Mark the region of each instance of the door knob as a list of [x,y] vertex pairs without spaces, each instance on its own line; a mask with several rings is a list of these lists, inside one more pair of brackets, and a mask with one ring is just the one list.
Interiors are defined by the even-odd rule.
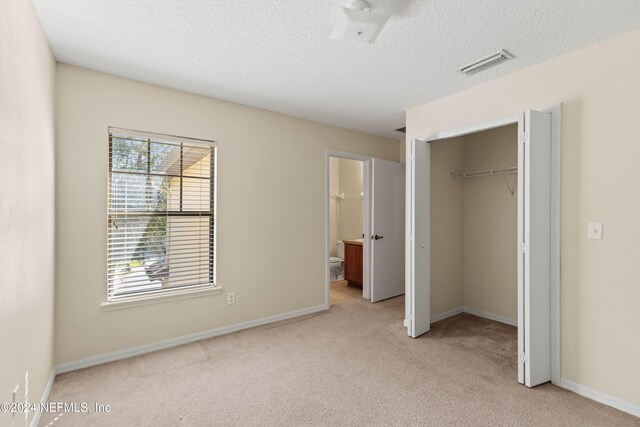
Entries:
[[384,239],[383,238],[383,236],[380,236],[376,234],[373,238],[376,240]]

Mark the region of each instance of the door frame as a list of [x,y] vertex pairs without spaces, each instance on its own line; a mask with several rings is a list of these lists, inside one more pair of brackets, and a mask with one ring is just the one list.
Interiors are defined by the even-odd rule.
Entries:
[[[535,111],[551,113],[551,208],[550,265],[551,275],[550,279],[551,369],[551,382],[556,385],[560,385],[561,373],[561,336],[560,273],[560,258],[561,178],[561,103],[540,108],[531,108]],[[411,325],[413,292],[412,285],[414,266],[414,248],[411,239],[415,223],[415,214],[411,205],[412,193],[415,183],[415,173],[413,161],[407,161],[407,194],[406,231],[405,284],[406,303],[405,313],[406,317],[404,323],[408,328],[408,334],[412,337]],[[455,137],[488,130],[512,124],[518,124],[522,113],[519,113],[459,128],[443,131],[420,138],[407,139],[407,159],[411,159],[412,140],[426,142]],[[425,244],[425,257],[430,259],[430,237]],[[430,294],[430,278],[427,277],[426,286]],[[430,196],[430,182],[427,187],[427,196]]]
[[[330,159],[333,158],[362,161],[363,165],[363,232],[366,237],[371,235],[371,156],[348,152],[329,150],[325,150],[325,189],[324,193],[325,213],[325,284],[326,288],[325,305],[328,310],[330,306],[330,267],[329,263],[330,249]],[[371,273],[371,243],[369,238],[363,238],[363,298],[370,299]]]

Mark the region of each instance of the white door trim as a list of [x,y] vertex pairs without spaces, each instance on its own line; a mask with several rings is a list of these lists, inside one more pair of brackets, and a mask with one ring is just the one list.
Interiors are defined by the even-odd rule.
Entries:
[[442,139],[446,139],[489,130],[496,128],[518,123],[520,115],[516,114],[497,119],[471,125],[456,129],[440,132],[425,138],[416,138],[418,139],[429,142]]
[[[371,156],[354,153],[331,150],[325,150],[325,189],[324,193],[325,213],[325,277],[326,295],[325,304],[327,309],[330,309],[330,271],[329,258],[330,250],[329,246],[330,242],[330,158],[338,158],[361,161],[363,162],[363,225],[365,237],[370,235],[371,221],[370,197],[371,185],[371,177],[370,164]],[[371,251],[369,239],[363,238],[363,297],[368,299],[370,296],[370,277]]]
[[[415,338],[424,333],[429,331],[431,318],[430,305],[430,279],[428,274],[423,278],[424,284],[420,289],[426,301],[424,308],[419,314],[414,311],[416,296],[418,292],[416,285],[416,269],[420,266],[422,272],[430,271],[430,224],[416,228],[416,206],[420,203],[427,212],[430,205],[430,183],[429,172],[416,168],[416,159],[420,158],[428,166],[430,159],[430,147],[426,140],[408,139],[406,146],[406,163],[405,167],[406,181],[405,208],[405,317],[404,324],[407,328],[408,336]],[[421,199],[416,202],[416,185],[419,181],[424,188]],[[422,260],[419,264],[415,261],[418,257]]]
[[[551,243],[551,294],[550,303],[551,341],[551,382],[556,385],[560,385],[561,375],[561,336],[560,273],[560,239],[561,161],[561,104],[532,109],[537,111],[550,113],[552,122],[551,149]],[[517,124],[521,114],[516,114],[459,128],[444,131],[413,139],[428,142],[440,139],[455,137],[491,129],[511,124]],[[407,197],[406,204],[407,214],[407,240],[411,239],[414,216],[410,193],[412,186],[412,175],[413,166],[410,156],[411,139],[407,139]],[[406,286],[405,312],[408,320],[413,316],[411,305],[413,298],[412,287],[413,273],[412,257],[407,253],[407,269],[405,274]],[[407,252],[411,244],[407,242]],[[426,285],[430,287],[428,280]],[[408,330],[410,336],[412,331]]]
[[550,262],[550,274],[551,278],[550,289],[551,345],[551,380],[553,384],[560,385],[561,381],[561,295],[560,291],[561,285],[560,273],[561,268],[561,142],[562,104],[558,104],[537,109],[539,111],[551,113],[551,207]]
[[[416,140],[407,138],[405,142],[405,157],[406,161],[405,174],[406,178],[405,191],[405,318],[403,324],[407,329],[407,335],[414,338],[413,309],[413,302],[414,292],[413,288],[415,281],[415,275],[413,247],[413,235],[415,215],[413,190],[415,178],[415,164],[413,156],[413,150]],[[426,284],[429,289],[431,284]]]

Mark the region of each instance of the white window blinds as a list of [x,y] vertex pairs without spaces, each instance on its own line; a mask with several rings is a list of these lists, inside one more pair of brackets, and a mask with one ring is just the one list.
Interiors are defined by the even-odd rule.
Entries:
[[109,128],[108,228],[107,269],[107,295],[110,302],[135,296],[146,295],[184,288],[215,286],[215,179],[216,147],[215,142]]

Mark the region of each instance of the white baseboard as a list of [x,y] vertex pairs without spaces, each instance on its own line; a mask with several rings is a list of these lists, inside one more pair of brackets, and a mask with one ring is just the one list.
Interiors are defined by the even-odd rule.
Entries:
[[171,339],[104,354],[61,364],[55,368],[55,373],[59,374],[119,360],[160,350],[166,349],[209,338],[226,334],[250,328],[327,310],[326,304],[293,311],[244,322],[212,329],[205,331]]
[[[41,407],[48,402],[50,393],[56,376],[56,368],[54,367],[51,372],[49,379],[42,396],[40,402]],[[35,412],[30,425],[33,427],[37,427],[39,423],[42,413],[41,409]]]
[[491,313],[478,309],[464,306],[463,309],[465,313],[473,314],[474,315],[485,318],[517,327],[517,321],[509,318]]
[[457,307],[457,308],[432,316],[431,317],[431,323],[434,323],[448,318],[463,313],[464,309],[463,307]]
[[611,395],[599,391],[588,387],[565,378],[561,378],[560,383],[560,387],[585,397],[617,409],[640,418],[640,406]]
[[[42,404],[47,404],[56,375],[62,373],[119,360],[130,357],[177,346],[237,331],[327,310],[328,308],[326,304],[302,309],[227,326],[160,342],[132,348],[66,363],[54,367],[41,399]],[[567,390],[635,416],[640,418],[640,406],[616,397],[588,387],[565,378],[561,378],[559,386]],[[459,307],[431,317],[431,322],[436,322],[456,315],[465,312],[512,325],[518,324],[509,319],[479,310],[467,307]],[[42,413],[38,410],[32,419],[31,426],[36,427],[40,420]]]
[[457,308],[435,315],[431,317],[431,323],[434,323],[462,313],[467,313],[492,320],[511,325],[512,326],[517,326],[517,321],[501,316],[481,310],[470,307],[457,307]]

